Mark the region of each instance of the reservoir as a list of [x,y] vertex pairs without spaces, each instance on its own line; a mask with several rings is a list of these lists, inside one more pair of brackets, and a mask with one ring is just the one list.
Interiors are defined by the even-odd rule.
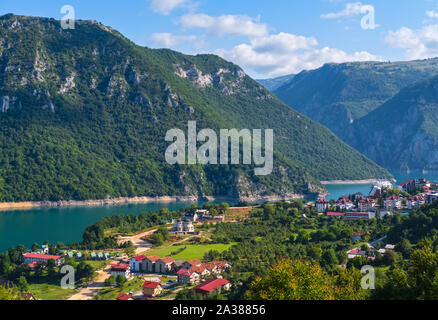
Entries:
[[[160,203],[134,204],[115,206],[89,207],[71,207],[24,210],[0,211],[0,252],[6,251],[11,246],[22,244],[29,247],[35,242],[41,244],[46,240],[48,240],[53,243],[62,242],[67,244],[81,241],[83,232],[86,227],[96,222],[106,216],[110,216],[120,214],[131,214],[138,215],[145,212],[149,212],[158,211],[163,208],[169,208],[169,210],[176,210],[188,207],[194,202],[174,202],[170,203]],[[368,195],[372,185],[327,185],[326,187],[330,194],[327,198],[336,200],[341,196],[347,194],[352,194],[358,192]],[[412,172],[410,173],[393,173],[398,182],[400,183],[411,178],[419,178],[423,177],[434,182],[438,182],[438,173],[430,173]]]

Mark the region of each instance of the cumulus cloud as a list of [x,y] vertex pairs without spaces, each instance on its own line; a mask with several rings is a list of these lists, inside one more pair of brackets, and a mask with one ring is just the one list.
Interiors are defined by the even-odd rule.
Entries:
[[353,3],[347,3],[344,9],[341,12],[323,14],[322,13],[321,18],[327,19],[331,19],[346,18],[361,14],[368,6],[363,5],[361,2],[357,2]]
[[251,39],[249,43],[241,44],[229,50],[218,50],[217,53],[224,58],[234,62],[261,75],[272,77],[288,74],[294,74],[306,69],[314,69],[320,67],[326,63],[339,63],[351,61],[362,61],[381,60],[381,59],[365,51],[349,54],[339,49],[326,47],[321,48],[317,48],[318,43],[315,38],[299,36],[287,33],[280,33]]
[[186,5],[191,1],[188,0],[152,0],[151,3],[151,7],[153,11],[166,15],[170,14],[173,10],[179,7]]
[[188,41],[192,42],[197,40],[197,37],[193,35],[186,36],[184,35],[176,35],[169,33],[156,33],[152,34],[151,39],[150,38],[151,43],[157,47],[168,48],[172,48],[177,46],[181,44],[181,43],[188,42]]
[[180,22],[184,29],[191,29],[196,28],[205,29],[208,34],[219,36],[232,35],[255,37],[264,36],[268,34],[268,28],[266,24],[260,23],[259,19],[254,19],[245,15],[223,15],[215,17],[204,14],[188,14],[181,17]]
[[402,27],[398,30],[389,32],[385,39],[386,43],[391,47],[405,49],[405,53],[406,59],[412,60],[417,59],[424,59],[438,56],[438,27],[437,23],[432,25],[427,25],[418,30],[413,30],[407,27]]

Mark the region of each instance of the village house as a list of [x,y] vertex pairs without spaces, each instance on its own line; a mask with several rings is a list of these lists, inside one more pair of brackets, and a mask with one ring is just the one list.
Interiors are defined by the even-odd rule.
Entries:
[[213,264],[215,263],[209,262],[211,263],[203,263],[202,262],[201,267],[203,267],[211,273],[209,274],[218,274],[219,272],[217,265]]
[[130,266],[129,264],[119,263],[121,264],[117,264],[111,265],[110,274],[116,276],[121,275],[127,278],[130,276]]
[[155,271],[155,264],[160,258],[157,256],[149,256],[142,260],[142,268],[140,268],[146,272],[147,272],[151,273]]
[[384,203],[385,207],[386,210],[391,211],[397,210],[401,209],[401,204],[402,206],[401,200],[398,196],[394,195],[391,196],[385,199]]
[[184,269],[180,269],[177,274],[178,283],[184,285],[188,283],[195,284],[193,283],[198,283],[200,280],[200,275],[197,273],[191,270],[189,270],[182,268]]
[[159,295],[162,294],[163,290],[161,283],[157,282],[147,281],[145,281],[143,285],[143,291],[144,297],[154,297]]
[[201,278],[203,278],[207,277],[211,275],[211,272],[205,267],[201,265],[202,266],[194,266],[189,269],[194,272],[195,272],[200,275]]
[[408,209],[412,210],[417,209],[421,206],[425,204],[425,199],[422,197],[418,195],[408,198],[407,203],[407,205]]
[[322,198],[317,201],[316,202],[316,208],[318,212],[325,212],[327,211],[329,207],[329,202],[324,198]]
[[344,197],[345,198],[340,198],[336,203],[336,207],[337,207],[339,211],[349,211],[354,208],[353,207],[354,205],[352,201]]
[[165,274],[171,272],[172,268],[172,262],[173,264],[175,260],[173,258],[169,257],[165,257],[160,259],[155,262],[155,272],[158,274]]
[[131,272],[140,272],[146,270],[144,269],[143,268],[144,264],[142,263],[146,258],[146,256],[142,255],[138,256],[136,256],[130,259],[130,268]]
[[201,261],[200,261],[196,259],[193,259],[183,263],[183,268],[188,269],[189,269],[194,266],[201,266]]
[[49,255],[33,253],[26,253],[22,255],[22,261],[25,263],[29,264],[41,262],[45,264],[50,260],[54,260],[56,265],[59,266],[63,263],[64,259],[63,260],[62,256],[56,255]]
[[374,211],[376,206],[376,204],[374,200],[372,198],[368,197],[368,198],[360,200],[358,203],[358,207],[359,211],[363,212]]
[[225,261],[213,261],[213,264],[215,264],[217,268],[219,273],[221,273],[231,267],[231,265],[230,265]]
[[208,280],[201,284],[193,288],[194,289],[196,293],[205,295],[208,294],[212,293],[219,290],[223,290],[228,291],[231,287],[231,285],[229,281],[221,278],[216,278],[218,279],[212,279]]
[[183,268],[184,261],[180,260],[176,260],[178,261],[174,261],[171,266],[172,272],[176,273]]
[[416,181],[415,179],[411,179],[409,180],[404,182],[398,186],[398,189],[401,191],[409,192],[413,190],[415,190],[416,186]]

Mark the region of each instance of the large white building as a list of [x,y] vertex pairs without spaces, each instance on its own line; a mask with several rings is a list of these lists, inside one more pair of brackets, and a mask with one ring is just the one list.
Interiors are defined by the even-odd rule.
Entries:
[[316,202],[316,208],[318,212],[325,212],[327,211],[329,207],[329,202],[324,198],[322,198],[317,201]]
[[417,209],[424,204],[425,204],[425,199],[422,197],[418,195],[411,197],[407,200],[407,205],[408,209],[412,210]]
[[386,210],[391,211],[401,209],[401,204],[402,206],[401,200],[398,196],[394,195],[385,199],[384,203],[385,207]]

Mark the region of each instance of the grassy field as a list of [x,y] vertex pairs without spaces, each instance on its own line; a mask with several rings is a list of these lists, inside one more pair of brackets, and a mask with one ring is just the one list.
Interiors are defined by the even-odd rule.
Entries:
[[[192,259],[202,259],[206,253],[211,250],[215,250],[221,252],[228,250],[232,246],[237,243],[232,243],[230,244],[207,244],[185,245],[179,245],[161,248],[154,249],[147,252],[148,257],[154,255],[161,257],[171,256],[174,260],[182,260],[186,261]],[[179,253],[175,255],[171,255],[172,253],[180,250],[185,247],[187,248]]]
[[97,299],[100,300],[115,300],[119,293],[122,293],[137,292],[142,290],[142,286],[144,282],[145,281],[139,278],[135,278],[135,279],[130,281],[123,285],[123,287],[119,288],[109,287],[102,290],[100,292]]
[[110,261],[105,261],[91,260],[87,260],[86,263],[92,266],[95,270],[99,270],[104,268],[109,262]]
[[63,300],[77,293],[77,290],[67,289],[63,289],[58,285],[43,283],[41,284],[29,284],[29,290],[37,299],[46,300]]

